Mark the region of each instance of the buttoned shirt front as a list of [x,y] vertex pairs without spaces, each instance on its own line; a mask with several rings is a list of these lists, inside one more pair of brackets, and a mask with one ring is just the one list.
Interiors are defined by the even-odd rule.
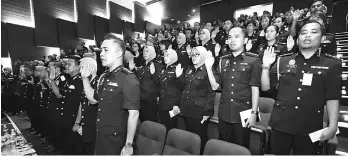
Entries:
[[64,126],[71,128],[74,124],[77,115],[83,89],[83,85],[82,82],[81,77],[79,74],[67,79],[63,87],[62,88],[61,92],[63,92],[61,100],[61,114],[63,118],[63,120]]
[[[150,61],[144,66],[137,70],[136,74],[140,82],[141,94],[141,100],[146,100],[155,98],[159,96],[159,84],[157,80],[158,77],[161,72],[162,67],[160,64],[153,61]],[[155,72],[152,74],[151,75],[150,68],[150,67],[153,62],[155,68]]]
[[[271,81],[271,86],[278,86],[277,91],[276,102],[272,112],[270,124],[272,128],[285,133],[304,136],[315,131],[322,129],[323,123],[324,106],[327,100],[339,100],[341,97],[341,74],[342,69],[340,60],[337,59],[331,56],[314,54],[313,56],[306,60],[300,52],[298,53],[282,57],[279,60],[279,72],[280,76],[278,82],[277,75],[277,68],[275,64],[270,71]],[[306,84],[303,84],[304,80]],[[306,75],[310,77],[305,77]]]
[[183,95],[181,99],[180,109],[181,111],[180,115],[186,117],[200,119],[204,116],[212,116],[214,112],[213,112],[215,93],[211,88],[206,68],[204,64],[202,66],[197,68],[191,67],[184,73],[178,78],[179,84],[184,88]]
[[173,109],[173,106],[178,106],[180,103],[182,88],[179,86],[175,71],[176,69],[177,63],[175,63],[167,67],[163,67],[163,70],[162,68],[161,73],[158,80],[160,85],[160,89],[159,108],[160,110],[164,110],[168,111]]
[[98,81],[97,88],[94,93],[95,93],[94,97],[98,102],[98,109],[96,125],[96,132],[105,135],[115,135],[123,133],[124,135],[127,131],[128,110],[140,110],[140,87],[139,82],[134,73],[127,69],[122,66],[119,66],[112,71],[102,74]]
[[230,123],[241,123],[239,112],[252,108],[252,95],[251,86],[260,87],[261,71],[261,64],[260,59],[257,58],[257,55],[249,53],[243,52],[237,56],[229,55],[222,57],[219,64],[218,69],[218,74],[219,78],[216,80],[221,88],[221,101],[219,107],[219,117],[223,120]]
[[[81,106],[81,119],[80,123],[82,127],[82,138],[81,138],[83,142],[93,142],[95,141],[96,129],[96,120],[98,109],[98,105],[96,104],[90,104],[84,92],[83,93],[81,98],[82,100],[80,104]],[[92,88],[94,89],[97,88],[97,83],[98,77],[95,77],[90,83]]]

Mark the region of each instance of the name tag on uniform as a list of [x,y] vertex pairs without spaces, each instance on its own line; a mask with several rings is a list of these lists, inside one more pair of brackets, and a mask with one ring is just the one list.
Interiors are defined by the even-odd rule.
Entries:
[[108,85],[117,87],[118,85],[118,84],[113,82],[109,82]]
[[74,85],[70,85],[69,88],[70,89],[75,89]]
[[173,72],[167,72],[170,73],[175,73]]
[[248,65],[248,63],[240,63],[240,65]]
[[304,72],[303,77],[302,85],[307,86],[311,86],[313,75],[313,73],[305,73]]
[[329,67],[323,66],[311,66],[311,68],[318,69],[329,69]]

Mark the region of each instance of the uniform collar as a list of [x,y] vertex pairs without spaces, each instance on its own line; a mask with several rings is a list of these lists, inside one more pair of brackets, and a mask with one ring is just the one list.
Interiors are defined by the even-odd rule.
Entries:
[[77,74],[71,78],[74,80],[75,80],[75,79],[80,77],[80,74]]
[[[146,67],[150,66],[153,62],[153,60],[149,61],[146,65]],[[157,56],[156,57],[157,59]]]
[[311,61],[312,60],[319,61],[319,56],[320,58],[319,51],[320,50],[316,51],[316,53],[312,55],[309,59],[305,59],[305,58],[302,53],[298,50],[298,52],[296,54],[296,58],[301,58],[302,59]]
[[205,69],[205,65],[204,64],[202,65],[201,66],[197,68],[193,67],[192,69],[194,72],[201,71]]
[[233,59],[234,58],[244,60],[245,54],[245,49],[243,52],[236,56],[233,55],[231,51],[231,55],[230,58]]
[[174,64],[167,66],[169,67],[164,66],[165,69],[171,69],[175,68],[178,62],[177,62],[173,63]]
[[105,72],[106,76],[109,77],[112,75],[110,74],[116,75],[120,70],[121,69],[123,68],[123,65],[121,65],[115,68],[115,69],[111,71],[107,70]]

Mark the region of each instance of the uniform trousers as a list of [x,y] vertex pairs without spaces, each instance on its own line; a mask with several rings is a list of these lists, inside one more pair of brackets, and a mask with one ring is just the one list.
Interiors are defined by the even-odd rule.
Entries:
[[177,128],[178,121],[177,116],[175,116],[171,118],[170,117],[169,111],[165,110],[159,112],[160,118],[160,123],[164,125],[166,127],[167,131],[168,131],[173,128]]
[[157,109],[157,97],[154,97],[154,98],[146,100],[141,100],[140,117],[141,122],[148,120],[150,121],[157,122],[158,122]]
[[200,136],[201,140],[201,148],[200,150],[202,155],[203,153],[204,147],[207,141],[207,134],[208,122],[210,121],[205,121],[202,125],[201,121],[202,119],[189,118],[187,117],[179,116],[178,119],[178,124],[179,128],[196,134]]
[[313,143],[312,142],[309,136],[310,135],[303,136],[293,135],[285,133],[275,130],[272,129],[271,134],[271,153],[277,155],[289,155],[292,148],[294,156],[295,155],[322,155],[323,150],[323,146],[318,144],[320,143],[319,142]]
[[95,147],[94,155],[120,155],[121,153],[122,148],[125,146],[126,138],[126,134],[113,134],[107,133],[97,132],[96,136]]
[[241,123],[229,123],[220,119],[219,120],[218,126],[220,139],[224,141],[234,143],[243,146],[247,148],[249,147],[250,133],[250,129],[248,128],[244,128]]
[[95,147],[95,143],[93,142],[83,142],[82,145],[82,154],[85,155],[93,155],[94,153]]

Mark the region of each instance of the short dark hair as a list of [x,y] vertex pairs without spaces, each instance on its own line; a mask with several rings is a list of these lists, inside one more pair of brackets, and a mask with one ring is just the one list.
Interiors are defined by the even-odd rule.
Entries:
[[253,25],[255,28],[256,26],[257,25],[255,20],[251,20],[247,21],[246,27],[247,26],[250,24],[254,24]]
[[172,43],[168,40],[162,40],[158,43],[161,44],[163,44],[164,45],[166,50],[168,49],[171,44]]
[[230,31],[235,28],[239,28],[242,29],[242,33],[245,39],[247,36],[247,30],[245,28],[238,26],[234,26],[236,27],[232,27],[229,31]]
[[308,24],[315,23],[317,23],[320,27],[321,34],[322,36],[325,35],[326,31],[325,32],[325,27],[317,21],[313,20],[309,20],[304,24],[303,25],[300,30],[301,31],[304,26]]
[[112,40],[117,44],[118,44],[122,51],[122,55],[124,55],[126,49],[124,41],[116,36],[116,34],[112,33],[107,34],[104,38],[104,40]]

